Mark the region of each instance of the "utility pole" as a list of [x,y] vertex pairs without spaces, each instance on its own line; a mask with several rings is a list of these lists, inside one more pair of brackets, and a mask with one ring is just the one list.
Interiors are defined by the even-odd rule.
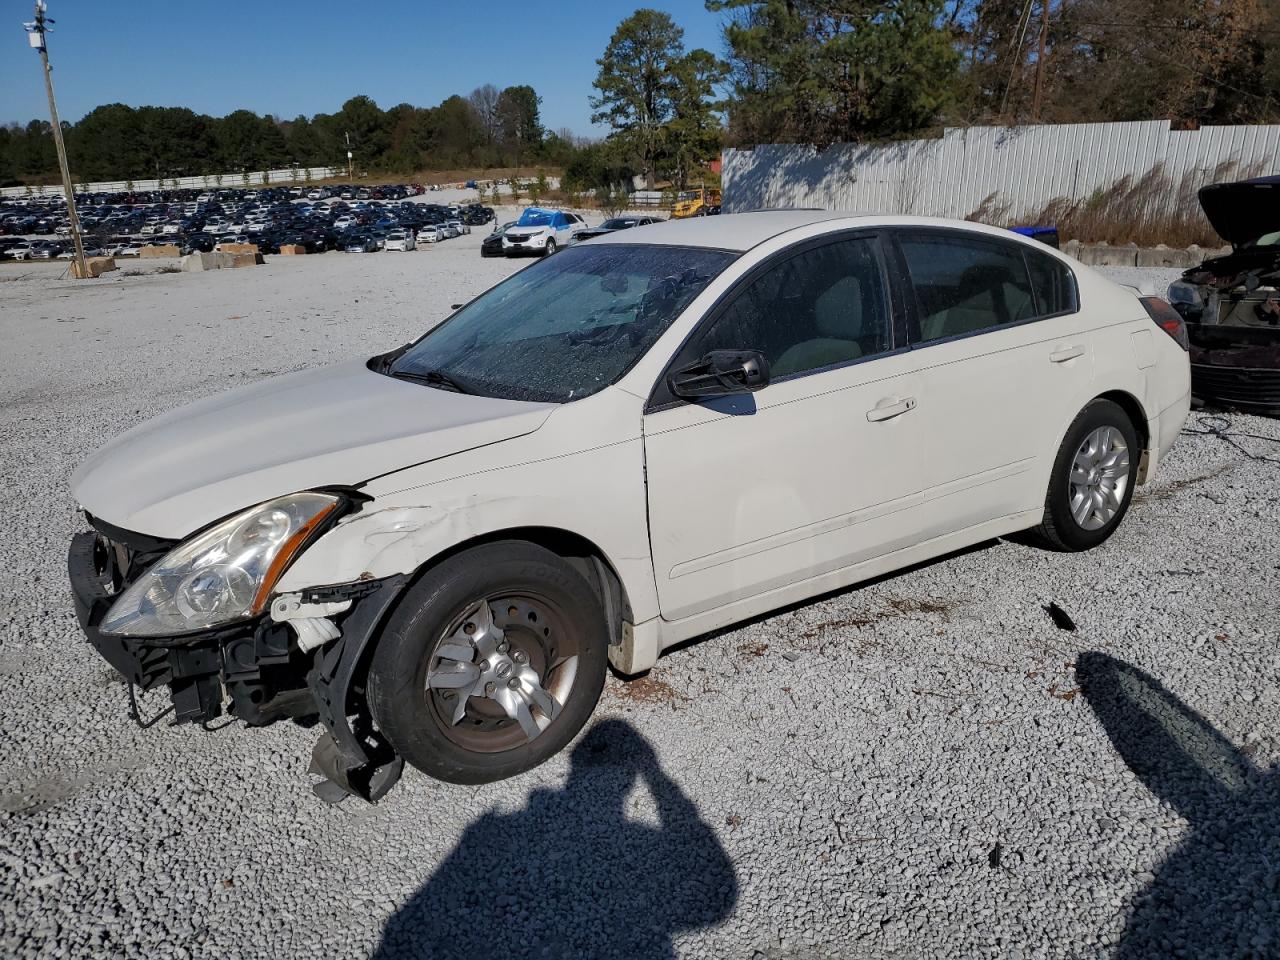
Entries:
[[353,167],[353,154],[350,141],[349,132],[344,133],[346,148],[348,173],[348,180],[354,180]]
[[1039,37],[1037,64],[1036,68],[1032,112],[1033,118],[1037,123],[1040,119],[1044,82],[1046,53],[1051,7],[1051,0],[1042,0],[1042,12]]
[[27,31],[30,45],[38,51],[42,64],[51,117],[53,135],[57,152],[69,217],[70,230],[75,251],[76,273],[81,278],[89,278],[75,201],[74,190],[69,170],[64,141],[57,111],[45,39],[46,25],[55,22],[45,16],[48,4],[43,0],[35,0],[34,13],[36,19],[23,25]]

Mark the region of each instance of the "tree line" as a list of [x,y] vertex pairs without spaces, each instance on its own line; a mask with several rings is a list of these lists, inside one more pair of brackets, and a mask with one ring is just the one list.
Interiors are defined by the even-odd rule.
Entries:
[[[405,102],[385,110],[366,96],[353,96],[337,112],[287,120],[240,109],[218,119],[175,107],[104,105],[64,128],[72,167],[81,179],[137,179],[316,165],[343,166],[349,142],[358,169],[391,172],[539,165],[562,168],[571,188],[610,188],[635,175],[685,186],[727,144],[869,142],[927,135],[948,124],[1112,121],[1169,118],[1184,126],[1280,121],[1280,0],[705,0],[706,8],[723,16],[723,57],[704,49],[685,50],[682,29],[664,12],[641,8],[620,23],[602,54],[590,99],[592,122],[607,127],[609,135],[592,141],[542,127],[539,96],[531,86],[483,87],[424,109]],[[49,123],[37,120],[0,128],[0,184],[54,177],[57,169]]]
[[[540,118],[540,98],[531,86],[521,85],[501,89],[485,84],[466,97],[453,95],[434,107],[422,108],[405,103],[383,110],[369,96],[353,96],[337,112],[284,120],[239,109],[220,119],[178,107],[132,107],[117,103],[96,107],[76,123],[63,125],[71,169],[81,180],[133,180],[312,166],[345,166],[349,147],[357,169],[402,173],[435,169],[564,164],[573,148],[572,133],[544,131]],[[34,119],[24,126],[0,127],[0,183],[57,175],[57,164],[49,122]]]
[[735,143],[780,142],[858,142],[917,136],[945,125],[1038,122],[1124,121],[1168,118],[1183,126],[1277,122],[1280,114],[1280,0],[796,0],[707,0],[707,8],[724,14],[730,76],[727,137]]

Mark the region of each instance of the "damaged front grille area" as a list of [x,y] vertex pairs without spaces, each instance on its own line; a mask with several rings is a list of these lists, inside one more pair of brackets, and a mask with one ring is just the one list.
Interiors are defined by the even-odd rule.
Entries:
[[[1248,412],[1280,414],[1280,349],[1248,348],[1233,350],[1197,350],[1193,348],[1192,373],[1193,391],[1203,399],[1212,401],[1219,405],[1236,408]],[[1254,358],[1268,360],[1269,366],[1247,365]]]
[[[269,614],[222,628],[167,638],[127,637],[103,633],[100,627],[119,595],[174,545],[129,533],[91,519],[94,529],[73,536],[68,555],[68,571],[77,617],[88,642],[128,683],[128,717],[144,728],[172,715],[171,723],[210,723],[225,713],[253,727],[284,718],[318,718],[324,730],[314,755],[315,771],[328,778],[315,789],[328,801],[354,794],[375,802],[397,781],[404,763],[373,728],[362,692],[368,647],[390,607],[411,578],[407,575],[313,588],[303,594],[309,604],[349,600],[351,608],[334,615],[339,636],[309,652],[302,650],[287,622],[276,622]],[[142,717],[134,689],[154,690],[166,685],[173,705]]]
[[1280,416],[1280,250],[1250,248],[1208,262],[1188,272],[1170,288],[1170,300],[1186,322],[1190,352],[1193,393],[1202,400],[1224,408]]
[[68,569],[78,618],[89,642],[127,682],[145,692],[167,684],[173,701],[175,722],[207,722],[221,716],[229,697],[233,714],[253,726],[285,716],[305,716],[316,712],[305,681],[311,660],[295,648],[287,627],[264,618],[216,630],[170,638],[132,638],[102,633],[100,625],[118,596],[171,548],[173,543],[124,532],[90,518],[95,530],[75,536],[68,555]]

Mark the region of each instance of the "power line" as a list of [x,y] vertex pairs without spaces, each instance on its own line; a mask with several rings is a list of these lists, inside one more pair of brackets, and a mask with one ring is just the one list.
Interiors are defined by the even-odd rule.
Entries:
[[1013,57],[1014,48],[1020,48],[1025,41],[1025,35],[1026,27],[1029,21],[1033,0],[1026,0],[1015,31],[1010,44],[1010,58],[1013,62],[1001,102],[1000,115],[1005,116],[1007,109],[1008,100],[1015,74],[1022,65],[1022,56]]

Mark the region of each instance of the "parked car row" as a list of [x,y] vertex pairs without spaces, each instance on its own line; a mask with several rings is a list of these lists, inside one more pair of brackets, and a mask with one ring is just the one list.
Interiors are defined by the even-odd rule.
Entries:
[[[411,187],[381,187],[352,191],[317,188],[300,197],[297,190],[223,191],[200,193],[188,198],[168,195],[88,196],[81,201],[80,216],[86,254],[122,256],[137,255],[147,244],[173,244],[182,254],[211,251],[223,243],[254,243],[262,253],[278,253],[282,245],[302,246],[308,254],[335,250],[368,252],[382,249],[405,250],[459,236],[494,218],[492,209],[479,204],[453,205],[411,202],[402,196],[421,191]],[[58,203],[44,197],[0,202],[1,258],[23,260],[72,255],[69,225]]]

